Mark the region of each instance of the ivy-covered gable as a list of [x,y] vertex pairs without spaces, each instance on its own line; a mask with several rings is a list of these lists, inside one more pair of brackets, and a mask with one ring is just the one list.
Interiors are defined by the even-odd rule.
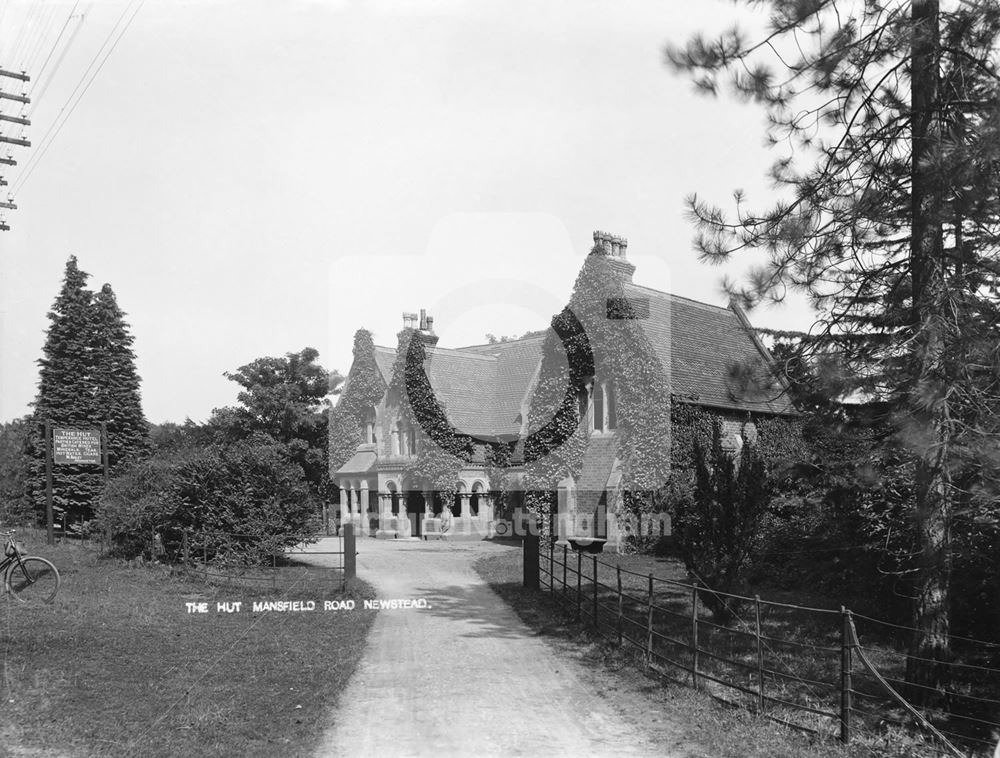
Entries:
[[568,475],[579,479],[590,434],[589,426],[582,424],[580,396],[601,382],[611,387],[616,399],[618,456],[622,465],[624,487],[635,490],[654,490],[665,482],[670,470],[670,388],[667,371],[643,330],[641,321],[646,315],[640,302],[626,296],[624,284],[631,271],[623,270],[622,260],[610,258],[603,247],[598,244],[587,258],[575,284],[569,305],[553,319],[552,328],[546,338],[541,367],[530,405],[529,428],[538,428],[548,423],[553,426],[550,436],[529,438],[525,448],[525,459],[531,461],[525,473],[529,507],[546,517],[553,506],[551,490]]
[[329,440],[330,450],[329,457],[331,475],[348,461],[362,441],[366,414],[383,399],[387,387],[376,361],[375,348],[371,333],[360,328],[355,334],[352,365],[337,405],[331,411]]

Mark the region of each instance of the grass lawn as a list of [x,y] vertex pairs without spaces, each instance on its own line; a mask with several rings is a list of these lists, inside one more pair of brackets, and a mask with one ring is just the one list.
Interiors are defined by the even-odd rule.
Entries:
[[[681,684],[671,684],[646,675],[637,654],[594,635],[572,619],[572,615],[546,591],[527,591],[522,588],[521,551],[510,551],[481,558],[476,564],[476,570],[506,602],[512,606],[525,623],[546,639],[559,653],[583,664],[595,690],[615,699],[625,711],[659,737],[665,750],[678,749],[690,756],[730,756],[736,758],[900,758],[921,755],[921,740],[891,730],[881,735],[858,738],[848,748],[832,740],[818,739],[752,715],[747,711],[725,708],[703,693]],[[685,724],[689,743],[677,746],[675,724]],[[670,575],[660,568],[658,575]],[[606,562],[614,556],[601,556]]]
[[[356,583],[341,593],[338,575],[327,569],[290,566],[280,570],[275,586],[213,586],[172,573],[162,566],[130,566],[97,558],[97,550],[70,543],[49,548],[42,539],[28,538],[28,549],[56,563],[64,581],[54,604],[31,609],[0,595],[0,647],[3,651],[0,744],[16,756],[263,756],[308,754],[332,723],[332,708],[354,670],[375,611],[361,611],[361,598],[373,596],[366,584]],[[253,600],[315,601],[318,609],[312,612],[253,612]],[[323,611],[323,600],[355,598],[357,610]],[[217,613],[217,602],[244,603],[240,613]],[[208,613],[189,613],[186,603],[208,603]]]

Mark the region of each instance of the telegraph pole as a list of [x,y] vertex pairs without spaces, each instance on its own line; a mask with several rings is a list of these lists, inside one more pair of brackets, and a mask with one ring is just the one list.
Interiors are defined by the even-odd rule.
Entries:
[[[4,79],[11,79],[26,83],[31,80],[26,72],[15,72],[6,70],[0,67],[0,107],[4,100],[20,103],[23,107],[31,103],[26,93],[17,94],[6,91],[3,87]],[[23,115],[18,116],[8,115],[0,110],[0,129],[6,123],[10,123],[24,127],[32,125],[30,120]],[[21,147],[31,147],[31,142],[26,139],[7,136],[0,130],[0,142]],[[16,210],[17,207],[12,196],[8,194],[6,202],[0,202],[0,209]],[[0,158],[0,166],[5,165],[14,166],[18,163],[9,152],[6,156]],[[5,223],[5,219],[0,215],[0,231],[9,231],[10,227]],[[0,174],[0,186],[7,186],[9,182]]]

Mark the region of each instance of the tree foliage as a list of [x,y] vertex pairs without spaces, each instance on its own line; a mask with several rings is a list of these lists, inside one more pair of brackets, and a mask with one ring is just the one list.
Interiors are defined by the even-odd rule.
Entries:
[[316,503],[299,465],[289,458],[287,449],[260,434],[248,440],[198,449],[189,449],[176,456],[164,454],[137,463],[112,480],[103,495],[98,511],[98,525],[108,536],[120,557],[152,556],[158,540],[172,560],[179,558],[186,533],[189,547],[219,562],[262,563],[274,553],[310,537],[316,530]]
[[942,11],[937,0],[841,2],[837,0],[773,0],[751,4],[769,10],[769,28],[753,41],[737,29],[710,40],[701,35],[667,52],[672,65],[693,75],[701,89],[715,93],[726,75],[737,95],[766,109],[770,143],[791,148],[773,164],[772,177],[786,195],[769,209],[751,210],[737,191],[735,217],[692,196],[689,208],[700,229],[695,243],[704,260],[719,263],[741,249],[762,251],[765,259],[742,287],[729,281],[730,292],[749,307],[764,300],[781,300],[790,287],[805,293],[822,316],[806,346],[819,355],[834,355],[848,369],[845,390],[888,402],[892,433],[885,450],[905,453],[912,463],[913,487],[908,510],[918,541],[912,557],[915,640],[908,675],[914,683],[943,692],[945,667],[926,663],[949,658],[949,594],[954,520],[968,518],[995,499],[997,469],[991,460],[997,426],[1000,372],[998,283],[1000,226],[1000,82],[996,69],[1000,8],[993,0],[955,4]]
[[0,424],[0,525],[16,524],[28,521],[34,510],[28,493],[30,475],[29,460],[24,454],[31,427],[31,417],[26,417]]
[[[89,275],[78,268],[76,257],[67,261],[63,285],[48,315],[50,323],[41,359],[39,385],[26,450],[31,466],[30,492],[38,512],[43,514],[46,502],[44,425],[97,428],[103,422],[107,425],[109,461],[113,470],[120,470],[149,452],[148,427],[142,412],[139,391],[139,380],[134,364],[133,339],[110,286],[106,284],[96,296],[86,286]],[[103,483],[103,472],[101,466],[61,464],[53,467],[53,498],[55,505],[67,509],[71,521],[89,520]]]
[[317,361],[318,351],[307,347],[297,353],[288,353],[282,357],[262,357],[224,376],[240,385],[239,405],[215,410],[209,423],[216,431],[216,439],[221,443],[245,441],[259,435],[269,443],[281,446],[289,458],[301,467],[315,495],[326,495],[329,486],[328,431],[329,394],[336,391],[342,379],[337,372],[328,372]]
[[675,525],[678,541],[687,569],[701,585],[710,588],[699,593],[702,601],[712,612],[717,622],[728,623],[737,615],[738,601],[722,593],[745,594],[745,579],[751,556],[761,537],[761,525],[769,507],[773,488],[762,457],[754,441],[746,441],[738,455],[722,449],[722,423],[715,421],[709,440],[700,435],[694,441],[694,464],[695,485],[690,496],[679,498],[675,504]]

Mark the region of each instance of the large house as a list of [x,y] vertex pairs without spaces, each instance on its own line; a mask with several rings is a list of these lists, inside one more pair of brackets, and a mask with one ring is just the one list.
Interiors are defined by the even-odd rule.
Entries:
[[[444,532],[450,537],[482,538],[506,532],[509,504],[493,502],[483,441],[511,441],[514,452],[508,471],[510,483],[519,481],[523,440],[530,431],[528,421],[541,370],[546,332],[533,333],[516,340],[451,348],[438,346],[432,317],[421,311],[419,317],[404,313],[404,327],[421,340],[424,347],[424,372],[438,404],[454,429],[476,441],[472,455],[463,460],[450,490],[443,495],[426,481],[415,481],[410,466],[428,441],[407,411],[408,394],[393,388],[393,373],[401,364],[397,352],[404,348],[372,345],[366,364],[375,376],[369,377],[370,392],[363,413],[354,416],[360,442],[353,450],[331,458],[331,477],[339,489],[340,523],[356,523],[360,534],[383,538],[429,537]],[[725,444],[736,449],[756,417],[795,414],[778,380],[768,392],[734,388],[734,366],[758,364],[773,372],[773,362],[738,306],[718,307],[634,284],[625,239],[595,231],[595,253],[606,256],[619,293],[642,306],[642,329],[666,379],[664,384],[673,400],[705,407],[724,421]],[[620,407],[614,382],[595,375],[580,388],[579,421],[586,438],[580,471],[558,480],[558,538],[598,537],[614,542],[621,534],[613,509],[623,484],[618,428]],[[358,349],[340,404],[344,403],[358,377]]]

